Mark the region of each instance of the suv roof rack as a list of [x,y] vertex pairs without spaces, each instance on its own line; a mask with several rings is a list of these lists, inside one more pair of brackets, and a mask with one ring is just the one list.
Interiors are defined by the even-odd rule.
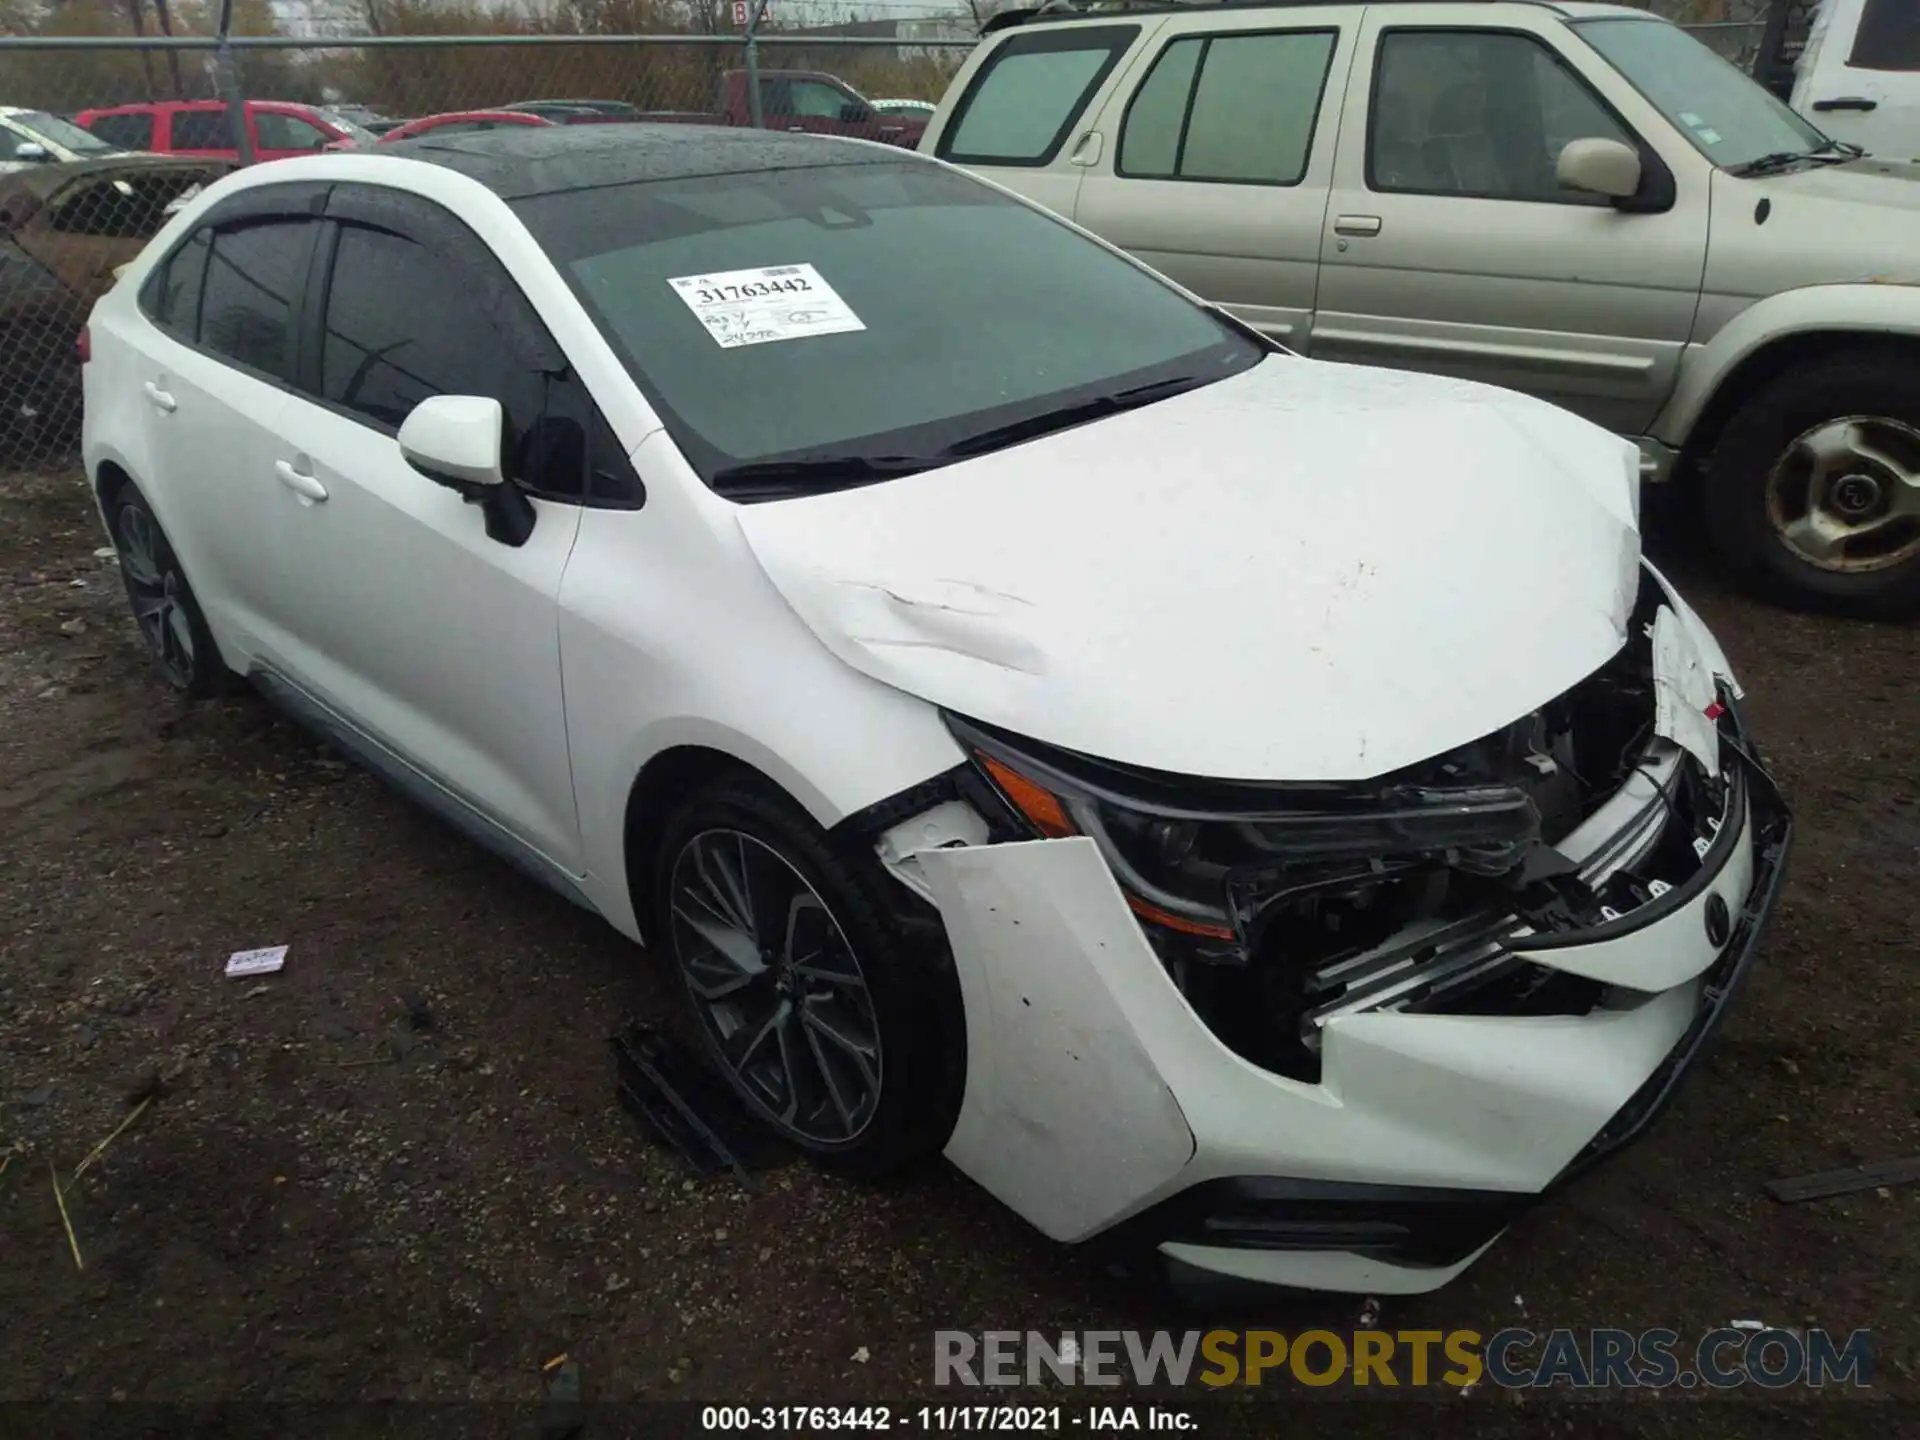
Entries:
[[[989,17],[979,28],[981,37],[1026,24],[1098,19],[1144,13],[1171,13],[1228,9],[1265,9],[1307,7],[1352,2],[1348,0],[1045,0],[1039,5],[1003,10]],[[1520,0],[1520,3],[1539,3],[1553,9],[1552,0]],[[1496,3],[1496,0],[1478,0],[1478,3]]]

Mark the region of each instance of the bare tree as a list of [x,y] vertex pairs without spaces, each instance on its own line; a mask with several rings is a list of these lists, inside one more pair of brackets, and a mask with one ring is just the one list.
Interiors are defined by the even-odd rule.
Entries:
[[[183,83],[179,51],[169,49],[166,53],[174,98],[186,98],[186,90]],[[164,36],[172,38],[174,34],[171,12],[170,0],[153,0],[158,27]]]
[[[123,0],[134,36],[140,38],[145,37],[144,0]],[[151,100],[158,98],[150,52],[142,48],[138,53],[145,81],[147,98]]]

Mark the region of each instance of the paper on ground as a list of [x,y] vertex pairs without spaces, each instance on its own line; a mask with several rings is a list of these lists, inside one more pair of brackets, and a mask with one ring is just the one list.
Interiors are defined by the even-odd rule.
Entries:
[[668,282],[723,349],[797,338],[865,330],[864,324],[810,263],[670,278]]
[[233,978],[277,972],[282,969],[289,946],[280,946],[235,952],[230,955],[225,967],[226,977]]

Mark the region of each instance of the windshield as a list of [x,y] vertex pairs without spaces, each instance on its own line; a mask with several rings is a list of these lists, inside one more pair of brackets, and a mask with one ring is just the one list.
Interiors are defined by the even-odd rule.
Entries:
[[86,155],[99,155],[119,153],[120,147],[110,144],[70,121],[46,112],[26,112],[10,116],[13,122],[36,136],[77,154]]
[[944,167],[907,160],[645,182],[535,197],[515,205],[624,361],[697,471],[724,493],[733,471],[804,470],[791,489],[804,490],[926,468],[1071,424],[1148,400],[1249,368],[1270,352],[1139,268],[1026,205]]
[[1715,164],[1732,170],[1765,156],[1811,152],[1829,144],[1828,138],[1768,91],[1686,32],[1663,21],[1632,18],[1609,18],[1575,22],[1574,28]]

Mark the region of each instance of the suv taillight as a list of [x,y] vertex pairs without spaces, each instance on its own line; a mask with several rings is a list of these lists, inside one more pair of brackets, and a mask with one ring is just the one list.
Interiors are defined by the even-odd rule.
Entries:
[[79,362],[83,365],[89,363],[91,359],[90,328],[84,325],[78,335],[76,343],[76,351]]

